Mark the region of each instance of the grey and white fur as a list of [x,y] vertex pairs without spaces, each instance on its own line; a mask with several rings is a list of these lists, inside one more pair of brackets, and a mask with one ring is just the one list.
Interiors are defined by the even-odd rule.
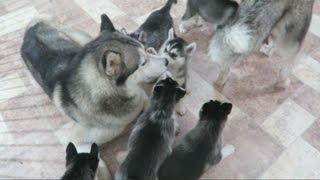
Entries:
[[[187,87],[188,69],[188,63],[192,55],[195,53],[197,46],[195,42],[191,43],[189,43],[183,39],[174,35],[174,33],[173,29],[170,29],[168,34],[168,38],[165,42],[161,48],[159,52],[160,55],[165,57],[169,62],[167,69],[175,80],[177,81],[180,86],[187,89],[187,93],[189,91]],[[184,114],[186,110],[184,105],[184,101],[182,98],[178,104],[176,108],[177,112],[180,116]]]
[[99,149],[97,145],[98,144],[93,143],[91,147],[90,153],[78,153],[76,148],[73,143],[69,143],[66,149],[66,171],[61,179],[62,180],[94,180],[96,176],[96,173],[98,168],[99,160],[98,155]]
[[81,31],[64,26],[60,24],[46,21],[38,21],[30,25],[26,32],[21,50],[21,54],[27,66],[37,81],[59,109],[76,122],[75,126],[69,134],[64,136],[67,142],[73,141],[77,145],[81,143],[94,143],[101,144],[109,141],[120,134],[128,124],[137,118],[143,110],[147,98],[142,88],[140,88],[139,83],[152,79],[156,79],[166,71],[166,60],[158,56],[152,55],[146,53],[142,44],[136,40],[116,30],[107,15],[101,15],[101,31],[98,37],[94,39],[85,33]]
[[197,125],[191,131],[186,134],[181,143],[174,147],[171,155],[165,160],[160,169],[158,174],[159,180],[198,180],[201,176],[205,169],[206,165],[214,165],[220,162],[222,158],[221,149],[221,134],[227,120],[227,118],[230,113],[232,109],[232,104],[228,103],[222,103],[218,101],[213,101],[211,100],[203,105],[199,113],[200,119]]
[[200,21],[200,17],[206,21],[212,23],[217,26],[219,26],[225,24],[236,12],[238,7],[238,3],[232,0],[187,0],[186,10],[181,20],[181,23],[179,27],[180,31],[180,32],[185,33],[190,30],[190,28],[197,26],[201,26]]
[[173,20],[170,14],[170,11],[173,3],[177,3],[177,0],[168,0],[166,4],[162,8],[151,13],[146,20],[137,30],[130,34],[130,36],[138,40],[144,44],[146,49],[150,47],[155,48],[156,51],[158,51],[162,45],[166,40],[168,36],[168,32],[172,27],[173,29]]
[[221,86],[226,82],[231,65],[245,58],[250,54],[259,50],[264,42],[270,37],[272,37],[274,45],[274,49],[281,55],[282,59],[279,63],[280,72],[278,80],[276,84],[277,87],[286,88],[290,83],[290,77],[295,58],[298,53],[310,25],[314,1],[312,0],[295,1],[289,0],[245,0],[241,2],[238,10],[234,17],[224,25],[218,28],[216,33],[212,39],[209,46],[209,55],[212,61],[217,63],[220,65],[221,71],[217,80],[216,79],[216,84]]
[[165,159],[171,152],[171,147],[175,134],[174,125],[174,121],[171,116],[172,116],[176,103],[184,96],[186,92],[183,88],[179,87],[178,83],[166,75],[159,80],[154,87],[149,108],[139,117],[133,129],[129,139],[128,147],[129,151],[128,154],[116,173],[115,180],[157,180],[157,173],[160,166]]

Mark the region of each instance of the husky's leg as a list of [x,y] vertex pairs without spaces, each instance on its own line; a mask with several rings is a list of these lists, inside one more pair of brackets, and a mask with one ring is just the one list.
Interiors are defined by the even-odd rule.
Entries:
[[199,15],[197,15],[197,13],[192,7],[192,6],[188,0],[186,11],[183,16],[181,20],[181,22],[179,26],[179,29],[181,33],[185,33],[189,31],[191,27],[199,26]]
[[290,78],[294,64],[295,64],[296,55],[297,55],[300,49],[301,44],[297,41],[287,41],[287,42],[283,44],[279,44],[282,46],[279,46],[279,52],[282,57],[282,59],[280,62],[280,70],[278,80],[276,84],[276,87],[281,88],[285,88],[289,86],[291,82]]

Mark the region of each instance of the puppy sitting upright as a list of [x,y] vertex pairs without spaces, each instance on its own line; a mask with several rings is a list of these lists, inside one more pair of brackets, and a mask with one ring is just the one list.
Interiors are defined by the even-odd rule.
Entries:
[[[166,58],[169,62],[167,69],[171,74],[173,78],[177,81],[180,86],[186,89],[187,89],[187,85],[186,84],[188,75],[187,68],[188,61],[193,54],[196,50],[196,44],[195,42],[191,43],[190,44],[183,39],[179,37],[175,37],[173,29],[170,29],[168,35],[169,33],[168,38],[164,44],[161,48],[159,52],[160,55],[166,57]],[[176,110],[179,115],[184,115],[185,111],[183,100],[181,100],[178,104]]]
[[67,169],[64,175],[61,179],[64,180],[91,180],[95,179],[95,175],[97,170],[99,161],[98,154],[99,150],[97,145],[94,142],[91,147],[90,153],[78,153],[73,143],[69,143],[66,150],[66,167]]
[[154,48],[158,51],[162,45],[166,40],[168,36],[168,32],[172,27],[173,29],[173,22],[172,18],[170,14],[171,7],[173,3],[177,3],[177,0],[168,0],[165,6],[163,7],[159,10],[157,10],[150,14],[146,21],[134,32],[130,34],[130,36],[138,40],[144,44],[146,49],[150,47]]
[[200,112],[200,119],[196,127],[189,132],[184,138],[182,142],[174,148],[172,153],[165,161],[160,168],[158,176],[160,180],[198,180],[201,176],[204,170],[206,165],[214,165],[220,162],[222,157],[221,152],[221,134],[228,116],[230,113],[232,108],[232,104],[228,103],[221,103],[217,101],[212,101],[213,100],[204,104]]
[[192,27],[196,26],[200,26],[199,22],[199,18],[200,16],[206,21],[212,23],[216,25],[222,25],[233,15],[234,15],[238,8],[238,6],[237,2],[230,0],[188,0],[187,5],[187,7],[185,13],[182,18],[182,20],[180,26],[179,25],[180,32],[185,33]]
[[171,147],[174,136],[174,121],[171,117],[176,104],[186,93],[184,89],[180,88],[177,82],[168,77],[165,78],[156,83],[153,90],[153,94],[149,108],[139,118],[130,136],[128,145],[129,149],[129,152],[126,158],[117,171],[115,178],[117,180],[153,180],[157,179],[157,173],[160,166],[168,155],[171,153]]

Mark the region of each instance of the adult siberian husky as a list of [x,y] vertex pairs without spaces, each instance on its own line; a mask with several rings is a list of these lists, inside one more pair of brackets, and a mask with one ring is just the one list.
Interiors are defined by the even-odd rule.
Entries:
[[157,56],[146,54],[143,45],[139,42],[116,30],[107,15],[101,15],[101,33],[97,38],[93,39],[85,33],[58,24],[41,21],[36,22],[29,26],[25,34],[24,41],[21,50],[22,56],[27,66],[37,81],[59,109],[75,121],[77,125],[72,131],[68,141],[72,141],[77,144],[80,143],[90,143],[95,142],[99,144],[105,143],[121,133],[126,126],[135,119],[143,110],[147,98],[143,90],[138,86],[139,82],[153,80],[159,77],[162,73],[166,71],[166,59]]
[[240,4],[239,8],[234,17],[224,25],[218,27],[217,31],[212,40],[209,46],[209,55],[213,61],[219,64],[222,69],[216,82],[217,85],[223,85],[226,81],[231,65],[240,60],[245,58],[251,53],[260,49],[261,46],[270,35],[272,37],[274,44],[274,49],[278,51],[282,58],[283,58],[280,63],[280,71],[279,78],[276,85],[279,87],[284,88],[290,85],[290,76],[295,57],[299,51],[309,27],[312,15],[312,11],[314,0],[243,0]]

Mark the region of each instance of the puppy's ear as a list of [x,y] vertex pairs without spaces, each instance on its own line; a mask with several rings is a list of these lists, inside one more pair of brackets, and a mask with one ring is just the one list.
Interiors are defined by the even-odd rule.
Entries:
[[121,31],[124,35],[128,35],[128,34],[125,28],[122,28]]
[[115,52],[111,51],[107,51],[102,58],[100,64],[102,71],[108,75],[109,76],[115,76],[120,74],[121,68],[121,55]]
[[90,154],[96,156],[94,157],[98,157],[99,149],[97,144],[95,143],[93,143],[91,147]]
[[100,32],[105,31],[109,32],[113,32],[117,30],[115,29],[113,24],[109,17],[105,14],[102,14],[101,17],[101,21]]
[[145,51],[148,53],[153,55],[157,55],[157,51],[152,47],[150,47]]
[[223,103],[220,108],[220,111],[226,115],[229,115],[231,112],[232,108],[232,104],[230,103]]
[[176,96],[177,100],[179,100],[185,96],[186,92],[186,90],[184,88],[178,87],[174,90],[176,90]]
[[168,33],[168,40],[170,40],[174,39],[174,30],[175,29],[171,28]]
[[190,44],[186,46],[185,50],[187,55],[190,56],[194,53],[195,53],[195,52],[197,48],[197,44],[194,42],[192,43],[190,43]]
[[69,163],[73,157],[77,155],[78,154],[76,148],[73,143],[70,142],[67,147],[66,150],[66,160],[68,165]]
[[145,43],[147,40],[147,33],[145,31],[141,31],[139,35],[138,40],[139,41],[143,43]]

